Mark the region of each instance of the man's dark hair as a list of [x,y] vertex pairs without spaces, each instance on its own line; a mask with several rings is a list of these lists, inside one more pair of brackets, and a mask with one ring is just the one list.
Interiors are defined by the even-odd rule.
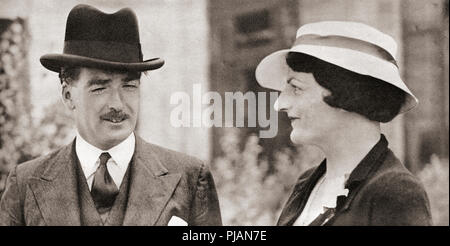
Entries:
[[289,52],[286,58],[286,62],[291,69],[298,72],[312,73],[318,84],[330,91],[331,95],[324,97],[324,102],[333,107],[340,108],[350,112],[354,112],[364,116],[370,120],[381,122],[389,122],[398,114],[401,107],[405,101],[405,93],[400,89],[388,83],[373,77],[356,73],[306,54],[293,52]]
[[80,67],[62,67],[60,73],[59,72],[59,77],[62,85],[65,81],[65,83],[70,84],[74,81],[78,79],[80,72]]
[[[59,75],[59,76],[61,83],[66,82],[67,84],[71,84],[74,81],[78,80],[79,75],[81,70],[79,69],[82,67],[63,67],[60,72]],[[142,73],[140,72],[129,71],[125,71],[123,72],[127,72],[129,76],[134,78],[138,79],[140,78]],[[105,70],[108,72],[114,73],[115,72],[119,72],[115,70]]]

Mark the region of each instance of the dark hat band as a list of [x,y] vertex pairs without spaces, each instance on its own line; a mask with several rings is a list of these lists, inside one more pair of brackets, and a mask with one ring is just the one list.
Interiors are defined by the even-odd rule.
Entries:
[[310,34],[306,35],[303,35],[297,38],[293,46],[300,45],[311,45],[326,46],[340,48],[344,48],[353,50],[365,53],[379,58],[394,64],[394,65],[398,67],[395,59],[389,52],[382,48],[376,45],[362,40],[351,38],[339,36],[332,36],[334,35],[327,36],[323,36],[317,35]]
[[69,54],[110,61],[116,62],[131,63],[142,62],[142,55],[141,48],[140,44],[131,44],[118,42],[104,41],[70,40],[72,41],[65,41],[64,46],[64,53]]

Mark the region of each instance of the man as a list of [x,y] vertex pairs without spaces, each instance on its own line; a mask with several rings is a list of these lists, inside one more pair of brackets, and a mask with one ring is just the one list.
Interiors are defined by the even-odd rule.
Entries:
[[325,21],[303,25],[298,31],[296,40],[292,48],[275,52],[263,59],[256,69],[256,78],[262,86],[281,91],[275,106],[278,110],[286,112],[291,120],[292,130],[290,137],[293,143],[300,144],[314,145],[322,150],[326,158],[320,165],[309,170],[300,176],[279,218],[278,225],[333,225],[348,226],[363,225],[367,226],[428,225],[432,224],[429,202],[423,186],[401,163],[389,148],[387,140],[381,132],[379,124],[389,122],[397,115],[407,111],[417,105],[417,100],[400,78],[398,66],[395,60],[396,44],[391,37],[365,24],[352,22]]
[[189,225],[222,225],[218,200],[213,179],[208,169],[200,160],[147,143],[134,133],[138,116],[141,72],[160,68],[164,62],[158,58],[143,61],[136,16],[131,9],[123,9],[113,14],[106,14],[90,6],[78,5],[71,10],[67,19],[64,53],[44,55],[41,59],[42,66],[58,73],[62,84],[62,95],[64,103],[74,115],[78,135],[72,143],[47,155],[20,165],[11,171],[0,205],[0,221],[2,225],[164,225],[185,222]]

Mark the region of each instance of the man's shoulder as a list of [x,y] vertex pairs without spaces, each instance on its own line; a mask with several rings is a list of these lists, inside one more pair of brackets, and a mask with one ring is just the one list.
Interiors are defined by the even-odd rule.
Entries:
[[44,172],[47,168],[47,166],[55,160],[63,150],[70,148],[71,144],[67,144],[69,145],[64,146],[52,151],[49,153],[31,160],[22,163],[18,165],[16,171],[17,175],[24,177],[39,176],[40,173]]
[[145,141],[145,140],[138,141],[141,145],[139,149],[143,151],[147,152],[153,155],[170,171],[184,171],[193,169],[197,170],[203,168],[205,164],[202,160],[184,153],[173,150],[151,143]]

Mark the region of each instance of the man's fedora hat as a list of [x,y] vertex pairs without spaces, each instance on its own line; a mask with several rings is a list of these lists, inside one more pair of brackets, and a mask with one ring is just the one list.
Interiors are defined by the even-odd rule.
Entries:
[[41,57],[40,61],[43,66],[52,71],[61,72],[61,67],[68,66],[78,66],[117,70],[134,71],[142,71],[158,69],[165,63],[161,58],[155,58],[144,61],[141,49],[137,18],[135,14],[131,9],[127,8],[122,9],[112,14],[107,14],[93,7],[86,5],[76,5],[70,12],[67,19],[63,54],[47,54]]
[[366,75],[376,78],[400,88],[406,95],[406,100],[399,113],[407,112],[418,104],[418,100],[411,92],[401,78],[395,58],[397,47],[395,40],[391,37],[370,26],[360,23],[352,22],[328,21],[315,23],[307,24],[298,29],[295,41],[291,49],[286,49],[275,52],[265,57],[256,68],[256,79],[261,86],[281,91],[284,87],[286,83],[286,78],[289,68],[286,62],[286,55],[290,52],[294,52],[303,53],[333,64],[359,74]]

